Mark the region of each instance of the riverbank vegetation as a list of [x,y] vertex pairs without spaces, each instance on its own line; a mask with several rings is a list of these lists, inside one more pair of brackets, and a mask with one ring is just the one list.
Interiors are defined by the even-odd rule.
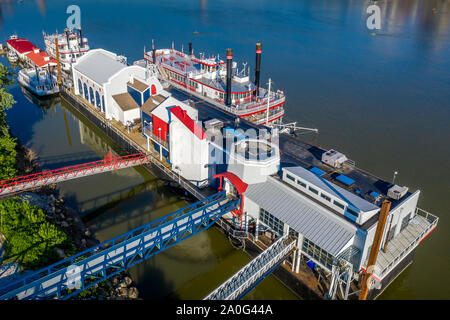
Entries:
[[[82,222],[76,211],[64,205],[64,200],[56,197],[55,189],[46,187],[37,192],[29,192],[13,198],[0,200],[0,271],[2,266],[6,267],[17,264],[24,270],[33,270],[40,269],[99,243]],[[0,63],[0,181],[40,171],[39,165],[35,160],[35,156],[31,150],[22,145],[11,135],[5,112],[16,104],[12,95],[5,89],[13,83],[13,76],[9,69]],[[138,299],[138,292],[127,272],[121,272],[113,277],[97,284],[73,297],[84,299]],[[24,199],[34,199],[30,202],[40,204],[35,205]],[[88,279],[86,283],[90,283],[94,279]]]
[[[72,249],[67,235],[55,225],[47,221],[46,216],[42,209],[25,201],[21,201],[18,197],[10,199],[0,200],[0,231],[6,240],[4,244],[3,263],[17,263],[25,269],[38,269],[59,260],[56,247],[64,248],[69,251]],[[6,111],[11,108],[15,103],[12,95],[5,89],[12,84],[13,80],[11,71],[0,63],[0,180],[9,179],[21,174],[17,168],[17,140],[11,136],[6,117]]]

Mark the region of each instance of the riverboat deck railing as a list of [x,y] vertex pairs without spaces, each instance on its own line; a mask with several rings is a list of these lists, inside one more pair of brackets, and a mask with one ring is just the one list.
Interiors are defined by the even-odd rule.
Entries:
[[[230,113],[234,114],[238,116],[243,116],[251,112],[257,112],[262,111],[267,109],[267,100],[263,100],[263,102],[261,102],[252,107],[243,110],[241,104],[237,107],[229,107],[215,100],[201,94],[195,91],[190,90],[188,93],[198,98],[206,101]],[[271,101],[269,108],[271,108],[275,105],[282,104],[285,100],[285,96]],[[173,81],[164,79],[164,80],[169,82],[174,88],[180,89],[184,91],[187,88]],[[272,96],[274,96],[274,93],[272,93]]]
[[[374,274],[381,279],[389,273],[399,262],[416,248],[428,235],[431,232],[436,228],[439,218],[436,216],[426,211],[419,208],[416,208],[415,216],[411,219],[404,229],[387,243],[387,251],[380,250],[377,261]],[[366,260],[366,266],[367,264],[367,258]]]

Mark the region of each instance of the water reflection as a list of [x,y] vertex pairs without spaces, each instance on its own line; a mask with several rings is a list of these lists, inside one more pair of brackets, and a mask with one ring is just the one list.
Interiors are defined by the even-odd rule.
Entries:
[[[450,2],[443,0],[432,0],[422,1],[418,0],[408,1],[376,1],[366,0],[364,8],[372,4],[378,5],[381,9],[381,14],[382,28],[376,32],[383,35],[400,36],[413,35],[418,45],[426,51],[432,51],[445,43],[444,36],[448,35],[450,20]],[[365,18],[368,15],[364,12]]]

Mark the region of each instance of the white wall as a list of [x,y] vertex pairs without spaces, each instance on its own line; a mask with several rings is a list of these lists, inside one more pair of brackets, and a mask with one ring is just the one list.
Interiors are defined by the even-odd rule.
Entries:
[[244,196],[244,212],[246,211],[248,216],[251,217],[253,217],[255,220],[260,217],[259,216],[260,206],[251,200],[245,197],[245,194]]
[[135,108],[137,109],[128,110],[124,112],[123,113],[123,118],[124,116],[122,123],[125,124],[127,123],[127,121],[133,122],[136,119],[140,119],[140,110],[139,108]]
[[207,139],[201,140],[196,136],[176,117],[172,115],[172,120],[170,124],[169,144],[170,154],[170,161],[172,164],[172,169],[178,166],[181,170],[181,174],[184,178],[193,182],[199,182],[208,179],[208,172],[209,144]]

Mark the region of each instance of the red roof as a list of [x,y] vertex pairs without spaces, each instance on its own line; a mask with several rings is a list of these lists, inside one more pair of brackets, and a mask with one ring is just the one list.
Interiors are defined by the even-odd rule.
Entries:
[[192,118],[190,118],[185,109],[184,111],[180,106],[170,107],[170,112],[174,114],[186,127],[200,139],[202,140],[206,138],[207,138],[207,136],[203,130],[194,122]]
[[214,178],[218,178],[223,177],[228,179],[233,185],[236,189],[238,191],[239,195],[243,194],[246,190],[248,186],[248,184],[243,181],[236,175],[230,172],[226,172],[222,173],[214,175]]
[[19,39],[10,39],[6,42],[21,54],[33,51],[34,48],[38,48],[36,46],[26,39],[21,38]]
[[33,63],[39,67],[43,67],[48,65],[49,64],[57,65],[57,61],[52,58],[45,52],[39,50],[38,52],[33,51],[26,54],[26,55]]

